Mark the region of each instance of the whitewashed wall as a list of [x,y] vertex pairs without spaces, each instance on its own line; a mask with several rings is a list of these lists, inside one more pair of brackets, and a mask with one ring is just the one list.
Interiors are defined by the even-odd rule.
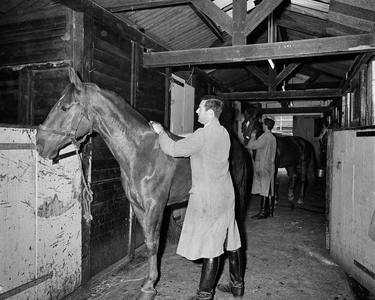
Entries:
[[[78,159],[76,155],[66,158],[55,164],[40,157],[35,150],[35,129],[8,128],[0,127],[0,295],[0,299],[61,299],[79,287],[81,283],[81,190],[81,173]],[[74,149],[70,147],[61,153],[69,152]]]
[[356,136],[360,134],[375,134],[375,130],[347,130],[330,132],[328,145],[329,175],[327,183],[327,194],[329,201],[329,241],[330,253],[338,264],[349,274],[370,291],[375,294],[375,136]]

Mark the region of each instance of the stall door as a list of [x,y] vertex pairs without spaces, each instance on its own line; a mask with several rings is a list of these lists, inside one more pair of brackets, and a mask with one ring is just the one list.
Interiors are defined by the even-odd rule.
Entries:
[[328,155],[328,167],[327,194],[329,202],[329,246],[331,254],[339,265],[349,274],[370,291],[375,294],[375,194],[375,131],[361,131],[351,130],[349,131],[339,131],[331,132],[329,136]]
[[186,84],[184,80],[172,74],[171,95],[171,123],[170,127],[171,131],[175,134],[192,133],[194,128],[194,88],[187,84]]
[[[0,127],[0,134],[0,299],[61,299],[76,289],[81,284],[81,173],[79,168],[78,159],[75,155],[61,160],[58,164],[54,164],[49,160],[41,159],[35,149],[35,129],[8,128]],[[71,147],[61,153],[73,151]]]
[[318,139],[319,133],[317,135],[315,132],[315,120],[321,116],[294,116],[293,119],[293,135],[302,137],[309,141],[314,147],[317,156],[318,162],[320,158],[318,154],[320,153],[320,148]]

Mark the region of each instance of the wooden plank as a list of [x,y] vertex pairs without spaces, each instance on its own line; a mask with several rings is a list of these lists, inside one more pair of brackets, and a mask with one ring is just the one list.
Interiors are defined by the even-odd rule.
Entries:
[[122,1],[114,0],[97,0],[96,3],[104,7],[110,11],[118,13],[119,12],[139,10],[144,9],[148,9],[164,7],[187,4],[191,3],[191,0],[127,0],[126,2]]
[[33,280],[20,286],[13,289],[4,293],[0,294],[0,300],[4,300],[20,293],[45,281],[52,278],[53,276],[53,272],[51,272],[47,274]]
[[284,99],[286,100],[307,99],[320,98],[318,99],[325,98],[333,98],[342,96],[341,89],[321,89],[317,90],[295,91],[283,91],[261,92],[245,92],[219,93],[217,94],[227,100],[239,100],[237,101],[246,100],[254,100],[263,101],[280,100]]
[[31,149],[35,149],[35,144],[31,143],[0,143],[0,151],[3,150],[18,150]]
[[[42,9],[35,9],[31,10],[19,11],[12,13],[7,14],[1,18],[0,19],[0,26],[8,24],[14,24],[16,19],[18,23],[27,22],[33,20],[38,20],[52,18],[56,16],[58,16],[65,15],[67,12],[67,8],[64,7],[59,5],[55,5],[50,8]],[[10,0],[9,3],[11,2]]]
[[374,34],[362,34],[364,35],[345,36],[297,41],[280,42],[268,44],[268,43],[253,45],[246,45],[226,47],[185,50],[145,53],[143,61],[144,65],[148,67],[159,67],[225,63],[239,63],[261,61],[269,59],[295,59],[307,57],[311,57],[331,55],[338,55],[354,53],[363,53],[371,51],[375,51],[375,38]]
[[121,19],[117,17],[99,5],[94,2],[90,0],[83,0],[79,1],[71,0],[57,0],[55,1],[70,8],[77,11],[86,13],[89,16],[97,20],[101,23],[107,25],[115,31],[125,37],[138,43],[144,47],[148,49],[152,49],[158,51],[168,50],[159,44],[158,42],[134,28]]

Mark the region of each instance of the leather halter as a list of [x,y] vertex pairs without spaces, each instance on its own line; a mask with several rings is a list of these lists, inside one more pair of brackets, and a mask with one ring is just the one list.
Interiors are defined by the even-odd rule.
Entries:
[[[44,124],[39,125],[39,129],[58,135],[66,136],[66,140],[70,139],[77,149],[81,147],[79,146],[85,141],[87,136],[92,134],[93,131],[91,122],[88,111],[81,103],[78,102],[74,103],[80,106],[80,114],[75,116],[72,122],[72,126],[70,128],[72,129],[62,130],[57,130],[49,128],[43,125]],[[76,133],[81,122],[84,116],[85,117],[89,120],[91,126],[90,127],[90,132],[87,134],[79,141],[76,138]]]

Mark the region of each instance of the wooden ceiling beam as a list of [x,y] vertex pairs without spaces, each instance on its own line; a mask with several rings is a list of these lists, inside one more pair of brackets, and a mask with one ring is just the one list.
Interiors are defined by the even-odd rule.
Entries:
[[297,68],[302,64],[299,63],[292,63],[287,65],[276,77],[276,85],[280,84],[283,80],[287,77]]
[[247,100],[268,101],[291,100],[299,100],[304,99],[308,100],[313,99],[334,98],[343,96],[340,88],[336,89],[323,89],[309,90],[281,91],[259,92],[243,92],[223,93],[217,94],[221,97],[227,100]]
[[264,114],[280,114],[284,115],[291,114],[314,114],[330,112],[332,108],[325,106],[326,107],[322,106],[323,107],[297,107],[277,108],[261,108],[257,109],[257,112]]
[[312,39],[271,43],[225,47],[170,51],[145,53],[143,59],[144,65],[148,67],[160,67],[190,65],[215,64],[252,62],[270,59],[278,60],[279,59],[292,59],[321,56],[360,53],[370,52],[375,50],[375,34],[361,34],[363,35],[342,36],[317,39]]
[[284,1],[282,0],[264,0],[254,8],[246,18],[245,32],[245,36],[249,35],[252,31],[270,15],[274,10],[276,8]]
[[206,24],[206,25],[215,35],[221,43],[224,43],[226,41],[221,31],[215,23],[209,18],[199,9],[191,3],[189,4],[191,8],[202,21],[202,22]]
[[96,0],[95,2],[104,7],[110,11],[114,13],[137,10],[157,8],[177,5],[186,4],[190,4],[191,0],[127,0],[126,2],[122,0]]
[[299,90],[318,89],[322,89],[326,88],[331,89],[340,88],[341,86],[341,81],[319,82],[311,82],[307,80],[306,82],[302,83],[290,84],[286,84],[285,87],[286,90]]
[[233,36],[233,19],[216,5],[212,2],[209,0],[193,0],[195,1],[191,1],[191,2],[196,8],[200,10],[204,13],[222,29],[232,36]]
[[258,78],[260,82],[262,82],[267,85],[269,85],[269,79],[268,75],[267,75],[261,70],[256,66],[246,66],[245,69],[250,72],[256,77]]

